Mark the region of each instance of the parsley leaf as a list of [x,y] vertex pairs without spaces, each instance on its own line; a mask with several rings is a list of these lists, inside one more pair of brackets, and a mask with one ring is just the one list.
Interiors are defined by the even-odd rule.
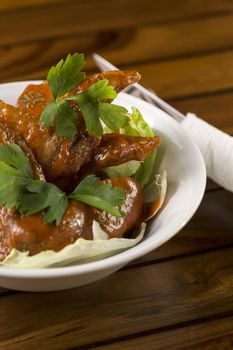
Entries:
[[44,209],[45,213],[44,219],[45,223],[52,223],[54,220],[58,226],[67,207],[67,199],[65,194],[57,187],[53,184],[41,181],[35,179],[30,162],[22,150],[18,145],[11,143],[13,144],[8,144],[0,145],[0,204],[5,206],[7,208],[11,208],[15,207],[22,213],[29,215],[36,213]]
[[61,97],[78,85],[84,78],[84,73],[80,71],[84,64],[84,55],[76,53],[72,55],[68,55],[65,61],[62,59],[57,64],[51,68],[47,76],[47,80],[53,94],[54,100],[46,106],[42,113],[39,121],[44,127],[48,128],[53,124],[55,124],[57,136],[65,137],[72,140],[77,132],[77,126],[78,114],[68,105],[68,100],[72,100],[77,103],[84,117],[87,129],[90,135],[99,136],[103,135],[103,126],[101,120],[111,131],[118,131],[125,126],[128,118],[126,108],[115,105],[106,103],[107,100],[111,100],[115,98],[117,94],[113,87],[108,84],[108,80],[104,79],[97,82],[84,91],[74,96],[61,99]]
[[77,131],[77,127],[76,127],[78,120],[78,115],[70,106],[66,101],[62,100],[58,100],[49,103],[45,108],[42,113],[39,122],[48,129],[54,122],[56,129],[57,135],[61,137],[65,137],[71,140],[73,139]]
[[19,146],[15,144],[1,144],[0,147],[0,204],[3,205],[7,208],[17,207],[20,201],[20,197],[23,192],[26,185],[31,178],[33,178],[33,172],[30,163]]
[[51,88],[54,99],[62,96],[68,92],[80,83],[84,78],[85,74],[80,71],[84,65],[84,55],[76,53],[72,55],[68,55],[65,61],[63,59],[59,61],[57,65],[52,67],[49,71],[47,76],[47,80],[50,88]]
[[83,114],[89,134],[96,136],[101,136],[103,133],[103,129],[100,118],[108,128],[114,131],[118,131],[126,124],[128,119],[127,114],[128,111],[123,107],[117,105],[105,103],[106,100],[116,98],[116,93],[113,88],[114,87],[108,85],[108,80],[104,79],[99,81],[91,86],[86,90],[78,94],[67,99],[69,100],[73,100],[78,103],[80,109]]
[[58,106],[56,101],[51,101],[53,102],[48,103],[44,109],[41,115],[39,120],[40,124],[42,124],[45,128],[49,128],[53,123],[55,118],[58,113]]
[[87,129],[89,134],[92,135],[97,136],[101,136],[103,133],[103,128],[99,118],[98,102],[90,97],[87,91],[85,91],[73,97],[69,99],[71,99],[77,102],[84,117]]
[[113,99],[117,97],[117,93],[116,92],[112,86],[108,85],[108,80],[106,79],[102,79],[104,80],[99,80],[99,81],[89,87],[86,91],[89,96],[93,99],[98,100],[102,100]]
[[80,71],[84,64],[84,55],[76,53],[72,55],[68,55],[65,61],[63,59],[59,61],[57,65],[52,67],[49,72],[47,76],[47,80],[50,88],[54,97],[54,101],[50,102],[45,108],[42,113],[39,121],[44,127],[49,128],[55,122],[56,131],[59,137],[65,137],[72,140],[77,132],[77,128],[76,126],[78,119],[78,115],[69,105],[67,101],[61,99],[61,97],[75,87],[84,79],[85,75],[84,73]]
[[123,213],[118,209],[117,210],[116,206],[120,206],[123,202],[125,198],[125,194],[124,190],[118,187],[113,187],[110,183],[102,184],[100,183],[100,179],[94,175],[90,175],[80,182],[80,183],[72,193],[68,197],[78,200],[84,203],[99,209],[104,210],[117,217],[122,217]]
[[100,103],[99,104],[99,111],[100,117],[108,128],[113,131],[118,131],[122,128],[124,127],[128,120],[127,115],[128,111],[124,107],[113,104],[103,103],[104,102]]
[[11,208],[15,207],[17,208],[20,202],[20,198],[28,182],[28,179],[21,171],[17,170],[13,167],[8,165],[2,161],[0,161],[0,204],[6,207],[7,208]]
[[20,147],[16,144],[12,143],[13,144],[1,144],[0,147],[0,161],[4,162],[11,166],[15,169],[19,170],[23,175],[27,177],[32,178],[34,177],[30,162],[29,161]]
[[35,179],[31,166],[29,161],[19,146],[15,144],[9,144],[7,145],[0,145],[0,204],[8,208],[16,207],[20,213],[27,215],[31,215],[44,210],[44,223],[49,224],[55,222],[58,226],[68,206],[68,198],[78,200],[89,205],[106,211],[118,217],[124,216],[116,207],[122,204],[125,197],[124,189],[113,187],[108,183],[104,184],[100,183],[100,179],[93,175],[86,177],[76,188],[72,193],[68,196],[55,185],[51,183],[45,182]]
[[20,212],[26,215],[31,215],[46,209],[46,212],[44,218],[44,222],[47,224],[52,223],[54,220],[58,226],[61,221],[63,216],[67,208],[68,204],[67,198],[65,193],[61,191],[58,187],[51,183],[44,182],[36,180],[27,185],[26,188],[29,192],[21,195],[21,202],[18,208]]
[[58,109],[57,113],[55,117],[55,124],[57,135],[62,137],[63,136],[71,140],[73,139],[77,131],[77,127],[76,126],[78,122],[78,115],[69,105],[66,101],[59,101],[58,105]]

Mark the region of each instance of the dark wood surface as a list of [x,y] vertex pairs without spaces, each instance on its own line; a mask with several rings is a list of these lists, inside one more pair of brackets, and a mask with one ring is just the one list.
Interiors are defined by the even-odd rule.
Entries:
[[[115,274],[89,286],[56,293],[24,293],[0,289],[0,349],[14,350],[41,349],[97,349],[110,350],[127,349],[145,350],[176,349],[228,350],[233,349],[233,194],[224,190],[212,181],[208,181],[205,196],[196,214],[179,234],[160,248],[130,264]],[[71,52],[79,51],[87,53],[87,68],[89,72],[96,70],[90,54],[96,51],[120,67],[136,69],[143,75],[142,83],[155,91],[170,103],[183,112],[191,111],[233,136],[233,2],[229,0],[180,0],[154,1],[122,0],[112,1],[28,0],[2,0],[0,4],[0,82],[44,78],[50,65]]]

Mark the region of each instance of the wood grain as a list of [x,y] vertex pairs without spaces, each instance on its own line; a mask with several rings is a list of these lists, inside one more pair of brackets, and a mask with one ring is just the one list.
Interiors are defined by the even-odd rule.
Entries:
[[[233,238],[232,234],[233,230],[233,217],[227,214],[233,212],[233,194],[220,189],[206,193],[200,206],[196,213],[189,223],[172,239],[162,246],[148,254],[130,263],[125,269],[127,269],[147,264],[168,260],[178,259],[184,256],[192,255],[219,249],[226,247],[233,246]],[[0,293],[6,294],[10,293],[4,289],[0,289]],[[217,203],[214,206],[213,203]]]
[[[87,59],[87,69],[96,69],[94,62],[90,59],[90,54],[95,51],[98,52],[119,67],[126,64],[132,65],[139,62],[146,61],[164,60],[172,57],[197,54],[204,52],[212,52],[232,48],[233,36],[233,31],[232,24],[233,16],[226,15],[212,18],[195,18],[192,20],[184,20],[181,22],[173,22],[164,24],[150,25],[142,27],[128,28],[120,30],[104,31],[98,31],[89,34],[73,33],[67,37],[42,40],[38,40],[34,42],[17,45],[6,45],[0,42],[0,61],[1,79],[13,79],[18,75],[34,73],[44,76],[49,67],[61,58],[66,56],[68,52],[72,53],[77,51],[86,53]],[[143,40],[143,50],[139,49]],[[186,36],[181,34],[186,32]]]
[[233,216],[229,213],[233,213],[233,193],[221,190],[213,191],[206,193],[200,206],[196,213],[182,231],[164,245],[150,253],[131,263],[132,266],[145,263],[152,262],[179,257],[185,255],[196,254],[202,252],[214,250],[228,246],[233,245]]
[[226,318],[208,321],[189,326],[157,333],[145,336],[142,336],[127,340],[123,340],[116,343],[109,343],[105,345],[94,347],[97,350],[103,350],[107,349],[112,350],[122,350],[120,349],[128,350],[132,349],[137,350],[168,350],[166,349],[175,350],[187,349],[192,350],[216,350],[220,349],[229,350],[233,349],[233,317],[226,317]]
[[[56,6],[50,6],[50,2],[36,6],[29,6],[22,11],[15,9],[2,10],[1,14],[0,28],[0,32],[3,33],[1,40],[2,44],[12,44],[22,42],[26,42],[38,39],[43,39],[67,35],[74,33],[84,33],[105,30],[119,29],[157,22],[176,20],[181,18],[219,14],[229,14],[233,9],[233,2],[225,0],[215,0],[204,2],[201,0],[188,0],[184,2],[181,0],[177,0],[174,7],[174,0],[161,1],[145,0],[144,2],[137,0],[120,0],[111,2],[111,6],[109,6],[109,2],[105,0],[98,1],[71,1],[56,2]],[[167,10],[172,8],[172,12]]]
[[153,330],[161,331],[165,327],[171,327],[176,324],[190,322],[197,319],[210,318],[224,313],[226,315],[232,312],[233,306],[232,292],[233,284],[233,248],[210,253],[134,269],[135,273],[131,270],[121,271],[92,285],[68,291],[58,293],[23,293],[0,298],[0,348],[20,349],[31,349],[39,344],[41,348],[60,349],[82,346],[102,341]]
[[[66,57],[68,53],[81,52],[85,52],[87,55],[95,51],[98,46],[103,46],[106,40],[105,35],[93,34],[94,35],[82,36],[78,35],[74,38],[69,38],[57,40],[45,40],[24,45],[12,45],[0,48],[0,64],[1,82],[28,79],[38,79],[45,78],[50,67],[58,62],[62,57]],[[90,65],[94,66],[93,61]],[[88,62],[91,62],[90,56]]]
[[[187,97],[190,95],[209,93],[213,93],[217,90],[233,89],[233,51],[232,51],[215,54],[211,54],[195,57],[176,59],[166,62],[143,64],[136,64],[130,67],[140,72],[142,76],[142,84],[154,90],[163,98]],[[15,75],[15,80],[32,79],[43,78],[46,73],[42,70],[38,71],[31,71]],[[9,80],[2,74],[5,81]],[[125,68],[130,68],[126,66]]]
[[142,83],[145,87],[149,87],[154,90],[163,98],[173,98],[179,96],[185,96],[215,92],[217,90],[221,90],[228,89],[233,87],[233,51],[205,55],[201,56],[179,59],[158,63],[142,64],[134,65],[134,69],[140,72],[142,76]]
[[169,101],[172,105],[183,113],[192,112],[196,114],[203,119],[208,122],[228,133],[233,135],[233,90],[228,92],[218,93],[217,94],[194,97]]
[[[225,191],[209,180],[206,193],[196,214],[180,233],[160,248],[133,262],[117,273],[94,284],[73,290],[55,293],[23,293],[0,289],[0,350],[58,349],[161,350],[229,350],[233,348],[233,300],[232,296],[233,280],[233,194]],[[14,0],[10,1],[2,0],[0,4],[0,82],[44,78],[50,66],[70,52],[82,51],[87,54],[87,71],[96,70],[90,54],[95,50],[120,67],[136,69],[143,75],[142,84],[152,89],[184,113],[190,111],[233,136],[233,2],[228,0],[192,0],[142,1],[136,0],[100,1],[50,0]]]
[[[149,25],[144,27],[134,28],[127,30],[112,32],[112,36],[109,41],[105,46],[99,48],[99,53],[118,66],[128,64],[132,65],[138,62],[157,61],[162,61],[179,56],[193,56],[205,52],[221,51],[232,48],[233,40],[232,16],[225,16],[210,18],[197,18],[163,24]],[[143,49],[140,49],[140,45],[143,41]]]
[[23,8],[27,8],[28,6],[32,7],[30,6],[46,5],[55,4],[63,1],[64,2],[68,0],[32,0],[34,1],[28,0],[5,0],[1,0],[0,5],[0,10],[19,9]]

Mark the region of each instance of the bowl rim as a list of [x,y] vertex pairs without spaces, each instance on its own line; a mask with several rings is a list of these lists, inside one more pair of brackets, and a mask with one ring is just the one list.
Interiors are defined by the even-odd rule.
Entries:
[[[178,224],[176,228],[165,234],[159,242],[155,241],[148,244],[143,240],[133,247],[109,257],[99,260],[78,265],[58,267],[38,268],[27,269],[25,268],[13,268],[4,266],[0,266],[0,277],[29,279],[48,279],[60,277],[68,277],[87,274],[88,273],[94,273],[103,270],[125,265],[131,261],[136,259],[152,251],[166,242],[175,235],[186,225],[198,208],[204,195],[206,184],[206,169],[203,157],[198,147],[187,134],[180,124],[166,113],[164,112],[164,117],[169,122],[171,126],[182,128],[182,133],[193,149],[199,159],[200,171],[200,179],[201,183],[199,185],[200,188],[198,197],[190,210],[184,217],[182,223]],[[121,97],[136,101],[148,108],[148,107],[157,109],[156,107],[134,96],[129,95],[123,92],[122,92],[117,95]],[[1,87],[5,85],[17,85],[41,83],[44,80],[31,80],[27,81],[19,81],[0,84]]]

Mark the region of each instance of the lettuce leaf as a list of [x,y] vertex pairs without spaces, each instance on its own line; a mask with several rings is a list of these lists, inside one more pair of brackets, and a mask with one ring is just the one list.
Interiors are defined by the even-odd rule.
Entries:
[[65,247],[60,252],[55,252],[51,250],[41,252],[35,255],[29,257],[29,252],[21,252],[15,249],[14,248],[11,252],[0,265],[12,268],[24,268],[28,269],[35,268],[42,268],[63,266],[80,264],[101,259],[115,254],[121,251],[132,247],[141,241],[144,235],[146,224],[142,223],[141,229],[136,238],[111,238],[104,232],[96,221],[93,221],[93,240],[87,240],[80,238],[73,243]]
[[143,192],[144,200],[146,211],[146,221],[155,216],[155,215],[162,206],[164,202],[166,194],[167,188],[167,175],[166,171],[161,172],[163,173],[157,174],[155,175],[153,181],[152,181],[143,188]]
[[124,133],[130,136],[132,136],[153,137],[154,136],[154,132],[153,131],[143,118],[142,114],[140,112],[136,107],[132,107],[132,113],[128,113],[127,115],[129,119],[128,122],[127,126],[123,129],[121,129],[122,133]]
[[[131,176],[135,178],[141,185],[143,187],[148,183],[151,178],[154,166],[154,163],[156,155],[156,151],[151,153],[147,156],[143,162],[135,161],[130,161],[118,166],[110,167],[104,169],[105,173],[107,173],[109,177],[120,176]],[[128,121],[126,126],[119,131],[122,133],[131,136],[151,137],[155,136],[153,131],[143,118],[142,114],[140,112],[136,107],[132,107],[132,113],[127,113]],[[104,127],[105,132],[111,131],[105,127]]]
[[141,162],[133,160],[127,162],[117,166],[108,167],[104,169],[104,171],[111,179],[111,177],[122,176],[131,176],[136,173],[139,168],[140,168]]
[[[153,131],[148,124],[144,120],[142,115],[138,109],[134,107],[132,107],[132,113],[128,113],[129,122],[128,120],[128,125],[123,129],[120,131],[130,136],[152,137],[154,136],[154,132]],[[143,188],[150,180],[153,172],[155,159],[156,155],[156,151],[151,153],[150,153],[140,165],[136,172],[133,176],[141,185]]]
[[147,185],[151,178],[154,168],[154,164],[156,156],[156,151],[155,151],[151,153],[147,155],[147,156],[144,160],[140,165],[140,166],[136,172],[133,176],[140,184],[142,187],[142,188],[146,185]]

